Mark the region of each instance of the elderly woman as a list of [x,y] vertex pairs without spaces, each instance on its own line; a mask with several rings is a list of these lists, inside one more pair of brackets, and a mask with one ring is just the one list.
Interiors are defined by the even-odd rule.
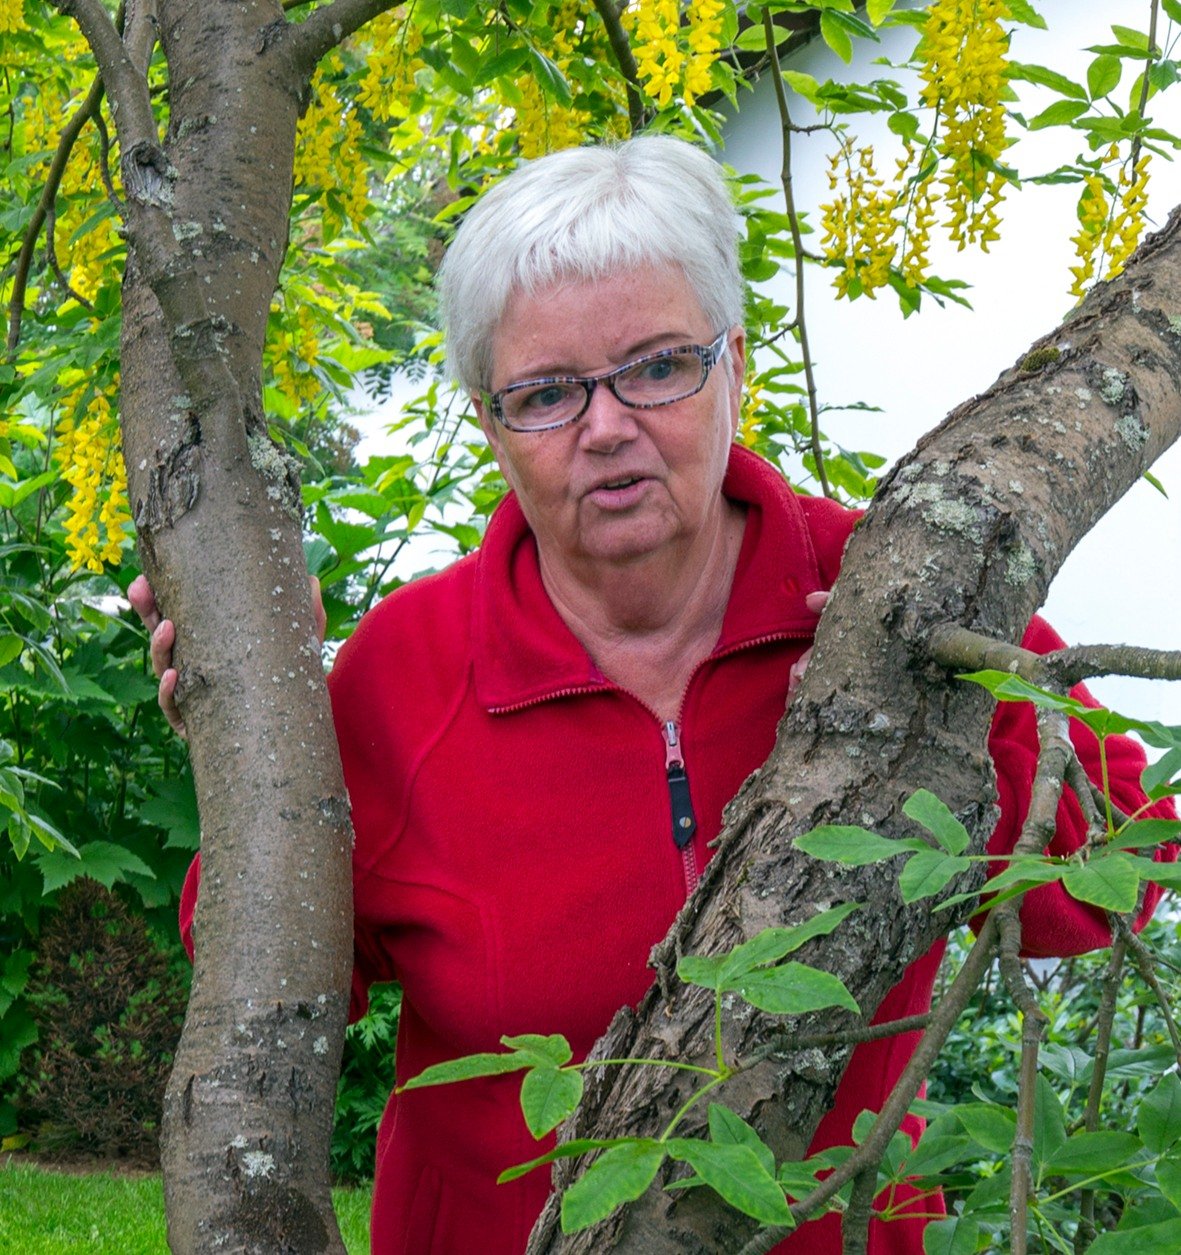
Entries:
[[[641,138],[617,147],[566,151],[527,165],[500,182],[471,210],[447,256],[441,279],[450,357],[512,491],[491,519],[480,552],[394,593],[367,615],[339,654],[329,682],[356,832],[354,1012],[363,1011],[371,982],[399,980],[404,990],[396,1067],[403,1078],[457,1055],[496,1049],[503,1034],[563,1032],[581,1057],[621,1006],[639,1000],[652,979],[645,960],[697,882],[726,803],[765,757],[856,516],[827,500],[794,495],[773,467],[735,444],[746,353],[736,214],[719,170],[705,154],[670,138]],[[372,1236],[375,1253],[519,1254],[549,1188],[544,1171],[498,1187],[497,1173],[538,1153],[517,1106],[518,1076],[406,1092],[390,1100],[379,1133]],[[860,1047],[815,1145],[845,1142],[859,1110],[879,1108],[914,1046],[910,1036]],[[1010,705],[997,719],[991,740],[1001,779],[1003,817],[993,848],[1010,846],[1027,803],[1036,740],[1028,714]],[[1049,889],[1026,920],[1032,952],[1074,951],[1107,942],[1103,923]],[[883,1020],[928,1009],[938,952],[913,965],[878,1014]],[[873,1224],[871,1252],[920,1251],[921,1219]],[[1139,804],[1137,752],[1124,742],[1114,750],[1117,798],[1127,810]],[[808,1225],[779,1249],[840,1250],[836,1216]],[[1077,846],[1083,826],[1072,800],[1062,807],[1061,848]],[[1037,623],[1025,643],[1044,650],[1059,642]],[[172,629],[163,624],[153,653],[164,667]],[[196,890],[191,876],[181,911],[187,929]]]

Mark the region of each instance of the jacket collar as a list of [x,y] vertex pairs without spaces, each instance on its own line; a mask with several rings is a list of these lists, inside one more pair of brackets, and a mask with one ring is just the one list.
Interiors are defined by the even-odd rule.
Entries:
[[[514,494],[510,493],[492,515],[477,560],[473,606],[473,647],[476,699],[488,711],[503,711],[568,693],[613,687],[554,609],[541,581],[536,544]],[[732,449],[723,488],[725,496],[746,506],[746,524],[733,587],[714,657],[775,637],[811,637],[818,617],[805,606],[804,595],[822,588],[814,549],[798,499],[773,466],[737,444]]]

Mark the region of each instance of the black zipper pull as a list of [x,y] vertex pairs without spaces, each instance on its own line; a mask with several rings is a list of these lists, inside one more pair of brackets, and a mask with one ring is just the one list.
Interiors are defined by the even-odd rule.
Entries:
[[666,768],[671,806],[673,840],[678,849],[684,849],[692,840],[698,826],[693,811],[688,779],[683,760],[680,756],[678,730],[675,722],[667,721],[664,727],[666,743]]

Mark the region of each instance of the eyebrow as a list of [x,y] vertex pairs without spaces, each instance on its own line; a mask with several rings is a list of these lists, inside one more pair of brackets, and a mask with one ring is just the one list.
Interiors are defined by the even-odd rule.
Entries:
[[591,378],[610,373],[634,360],[663,350],[691,346],[697,343],[690,332],[660,332],[633,344],[615,360],[615,364],[590,374],[566,367],[551,367],[543,369],[531,369],[506,383],[503,388],[511,387],[537,380],[576,378],[580,379]]

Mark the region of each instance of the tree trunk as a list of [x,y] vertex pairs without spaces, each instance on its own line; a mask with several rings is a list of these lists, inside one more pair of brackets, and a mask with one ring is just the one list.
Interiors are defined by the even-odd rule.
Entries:
[[[1002,641],[1017,641],[1071,548],[1181,433],[1181,210],[1119,279],[1094,292],[1079,311],[983,395],[961,406],[890,473],[851,542],[836,590],[823,618],[810,668],[782,723],[773,753],[730,806],[715,860],[653,959],[660,978],[636,1012],[620,1011],[594,1056],[667,1058],[713,1064],[712,993],[667,983],[679,953],[719,953],[769,927],[799,922],[822,908],[851,900],[869,904],[795,957],[839,975],[869,1018],[908,965],[958,921],[925,901],[906,907],[890,863],[849,870],[793,852],[790,840],[821,823],[857,824],[887,835],[911,835],[900,806],[920,786],[946,801],[972,834],[971,852],[981,853],[996,822],[995,787],[986,743],[993,702],[980,687],[956,681],[928,660],[928,639],[939,624],[957,623]],[[592,1229],[567,1237],[560,1235],[556,1192],[534,1231],[529,1252],[713,1252],[739,1249],[755,1228],[709,1190],[665,1193],[666,1172],[642,1199]],[[792,1052],[788,1047],[721,1087],[719,1099],[753,1124],[782,1159],[803,1158],[852,1050]],[[602,1068],[561,1137],[655,1136],[691,1092],[686,1073],[649,1068]],[[739,1061],[767,1043],[768,1019],[740,1003],[725,1013],[725,1057]],[[849,1013],[836,1010],[775,1026],[815,1034],[848,1028]],[[569,1159],[554,1166],[555,1187],[562,1189],[586,1164]],[[949,884],[944,896],[973,887],[978,871]]]
[[[97,0],[63,0],[95,50],[118,126],[128,258],[124,281],[121,418],[126,466],[143,564],[163,612],[177,623],[178,698],[188,731],[202,827],[202,883],[194,930],[196,950],[192,997],[166,1097],[162,1154],[170,1246],[177,1252],[343,1251],[331,1203],[328,1168],[335,1093],[347,1011],[352,925],[348,803],[332,727],[301,542],[299,467],[269,440],[262,402],[262,356],[267,319],[287,244],[296,126],[317,57],[384,4],[360,0],[331,28],[328,7],[299,26],[289,26],[275,0],[205,5],[159,0],[158,37],[168,63],[169,130],[162,142],[131,31],[120,37]],[[136,18],[155,42],[150,0]]]

